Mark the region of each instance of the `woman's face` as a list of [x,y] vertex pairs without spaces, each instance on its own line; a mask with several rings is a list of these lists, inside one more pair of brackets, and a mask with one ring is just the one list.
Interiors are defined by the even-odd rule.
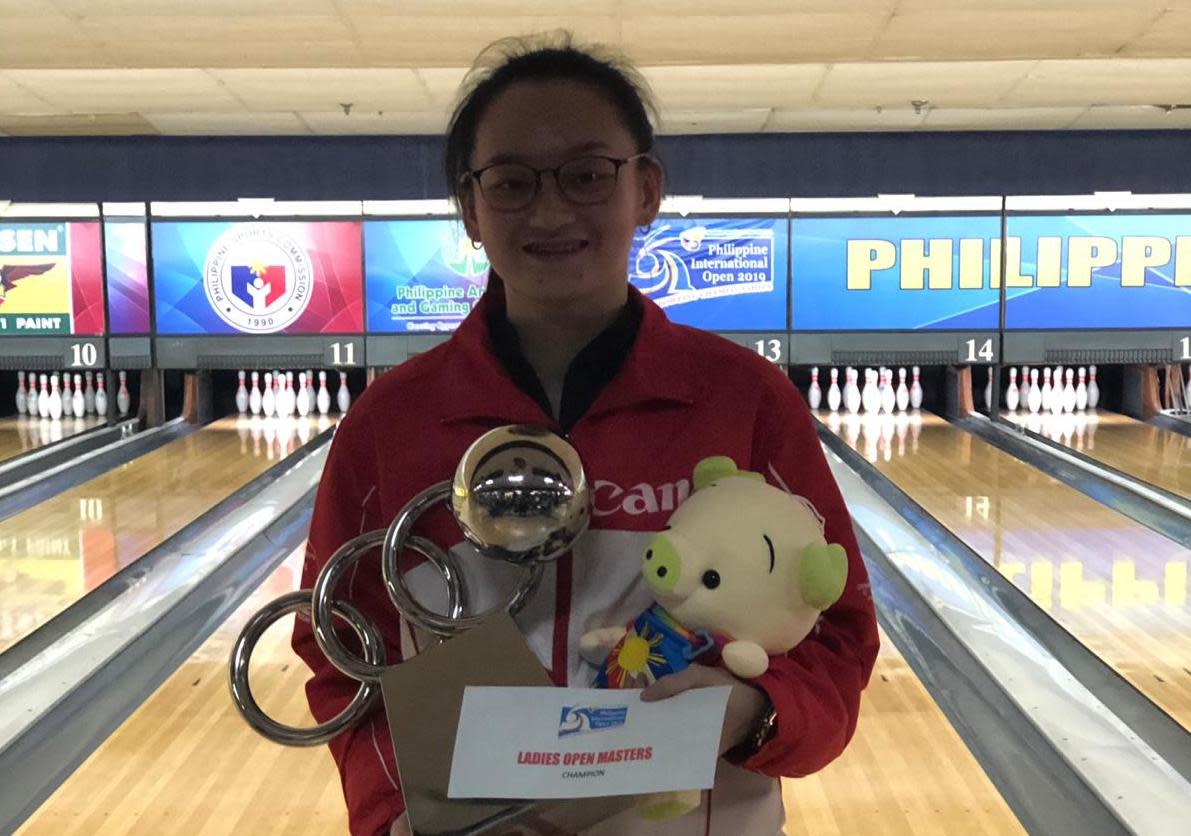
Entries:
[[[513,211],[498,211],[487,204],[474,183],[464,190],[461,201],[465,226],[471,238],[483,244],[491,264],[504,281],[510,306],[545,312],[562,307],[572,310],[608,311],[623,303],[627,281],[627,261],[635,229],[650,224],[657,215],[661,197],[661,169],[655,161],[647,159],[621,166],[613,194],[603,203],[592,205],[575,204],[562,195],[552,174],[542,174],[540,192],[526,208]],[[591,154],[625,159],[639,153],[619,111],[597,87],[570,81],[518,82],[496,97],[479,122],[470,166],[474,171],[497,162],[520,162],[536,168],[554,167]]]

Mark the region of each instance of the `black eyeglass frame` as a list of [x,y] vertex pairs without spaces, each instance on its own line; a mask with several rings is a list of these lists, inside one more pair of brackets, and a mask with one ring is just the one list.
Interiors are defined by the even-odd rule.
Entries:
[[[652,149],[624,158],[595,154],[585,154],[567,161],[556,167],[537,168],[524,163],[505,161],[494,163],[477,169],[465,171],[460,178],[461,185],[471,180],[488,206],[495,211],[513,212],[522,210],[531,205],[541,193],[542,185],[542,176],[548,172],[552,175],[559,192],[566,200],[577,205],[598,205],[609,200],[619,181],[619,172],[626,164],[645,158],[652,158]],[[592,202],[577,201],[567,194],[559,179],[560,170],[578,161],[588,159],[601,159],[614,163],[613,186],[608,196]],[[533,173],[535,180],[534,189],[523,205],[514,208],[498,207],[492,204],[486,196],[480,181],[481,175],[488,170],[505,165],[517,165],[529,170]]]

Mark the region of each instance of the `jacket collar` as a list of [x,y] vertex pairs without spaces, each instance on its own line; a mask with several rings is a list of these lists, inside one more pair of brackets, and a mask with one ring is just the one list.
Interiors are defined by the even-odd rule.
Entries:
[[[445,391],[442,414],[445,421],[492,419],[506,422],[555,425],[554,421],[533,398],[516,385],[494,350],[488,321],[494,307],[504,308],[504,291],[500,282],[492,282],[478,303],[451,337],[452,358],[446,367],[450,382]],[[697,398],[697,391],[689,376],[677,374],[674,353],[682,350],[676,337],[677,326],[673,325],[658,306],[630,285],[628,290],[642,306],[642,316],[637,335],[621,369],[599,395],[580,421],[607,412],[650,403],[693,404]],[[463,381],[483,381],[481,385],[465,385]]]

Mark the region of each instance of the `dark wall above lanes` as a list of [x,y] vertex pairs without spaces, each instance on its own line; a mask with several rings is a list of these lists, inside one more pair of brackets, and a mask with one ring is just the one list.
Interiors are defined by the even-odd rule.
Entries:
[[[710,135],[663,137],[659,149],[667,168],[670,194],[700,194],[707,197],[870,196],[881,192],[932,195],[1062,194],[1125,190],[1141,193],[1191,192],[1191,167],[1187,163],[1191,131],[1031,132]],[[271,197],[288,200],[441,198],[445,195],[440,165],[442,140],[438,137],[75,137],[67,138],[0,138],[0,198],[21,202],[73,202],[234,199],[238,197]]]

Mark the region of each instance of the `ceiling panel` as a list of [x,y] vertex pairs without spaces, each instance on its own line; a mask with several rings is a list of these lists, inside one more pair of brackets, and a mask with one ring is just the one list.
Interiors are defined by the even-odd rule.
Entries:
[[429,95],[415,72],[408,69],[269,69],[265,70],[213,69],[209,74],[218,80],[250,110],[272,111],[279,110],[333,110],[348,102],[360,110],[416,110],[433,106]]
[[794,107],[809,103],[811,96],[827,69],[826,65],[818,64],[793,65],[697,66],[646,68],[643,73],[656,98],[658,106],[665,110],[690,110],[704,106],[712,109]]
[[353,112],[346,117],[342,112],[321,112],[313,113],[303,112],[298,115],[313,133],[331,135],[362,134],[386,134],[439,135],[445,132],[447,121],[446,115],[426,112],[408,113],[386,112],[382,115],[366,112]]
[[231,40],[258,41],[311,41],[320,39],[343,40],[352,38],[351,31],[338,16],[264,15],[243,15],[232,17],[216,17],[190,14],[173,17],[150,17],[103,14],[82,19],[78,25],[87,35],[104,41],[116,48],[124,44],[145,41],[166,41],[183,38],[190,42],[225,42]]
[[10,136],[77,136],[100,135],[150,135],[158,133],[154,127],[138,114],[39,116],[19,116],[0,114],[0,131]]
[[55,110],[50,104],[6,76],[5,72],[0,70],[0,114],[8,113],[12,114],[23,113],[27,114],[51,112]]
[[1066,128],[1087,109],[1082,107],[1055,108],[952,108],[941,107],[928,109],[921,125],[925,130],[1057,130]]
[[911,12],[894,16],[875,43],[872,58],[926,59],[933,57],[958,60],[1033,58],[1070,58],[1113,55],[1127,43],[1149,27],[1150,17],[1132,10],[1123,3],[1115,7],[1090,9],[1079,12],[1038,10],[1008,11],[989,11],[976,15],[962,11],[942,10],[921,13]]
[[170,135],[267,135],[274,134],[293,135],[310,133],[308,127],[292,112],[273,113],[145,113],[144,118],[160,133]]
[[[335,14],[336,0],[236,0],[48,0],[52,5],[63,12],[79,18],[93,17],[98,14],[173,17],[177,16],[198,15],[216,18],[232,18],[245,15],[272,15],[280,17],[307,14]],[[46,4],[47,0],[36,0]]]
[[255,41],[242,39],[230,39],[223,42],[178,42],[146,41],[120,44],[111,48],[110,64],[123,67],[165,68],[184,67],[220,68],[307,67],[349,67],[367,65],[356,45],[352,40],[337,41],[325,40],[302,42]]
[[912,130],[920,126],[923,120],[923,114],[917,113],[910,107],[892,109],[830,109],[810,108],[774,111],[767,124],[767,130],[774,132],[840,132],[863,131],[897,131]]
[[839,107],[907,106],[912,100],[924,100],[936,105],[978,105],[998,102],[1017,84],[1036,63],[1031,61],[971,62],[937,62],[840,64],[832,65],[815,94],[815,101],[824,105]]
[[771,114],[769,109],[727,109],[715,111],[709,110],[686,111],[680,110],[672,111],[664,116],[661,127],[663,133],[728,133],[761,132]]
[[1157,108],[1141,106],[1127,107],[1119,106],[1089,108],[1069,126],[1072,130],[1123,129],[1185,130],[1191,129],[1191,109],[1181,109],[1167,113]]
[[1034,66],[1013,91],[1008,101],[1015,105],[1050,105],[1055,106],[1085,104],[1153,104],[1191,102],[1191,59],[1153,61],[1124,59],[1111,61],[1060,61],[1040,62]]
[[71,113],[122,113],[152,111],[170,112],[210,110],[241,110],[241,104],[209,74],[198,69],[136,70],[99,69],[90,71],[76,70],[13,70],[6,73],[7,77],[57,108]]
[[630,58],[642,65],[686,64],[791,63],[803,61],[860,59],[865,56],[884,23],[883,15],[859,13],[813,13],[804,15],[786,14],[754,15],[725,18],[705,16],[642,16],[626,21],[622,29],[622,47]]
[[1149,29],[1129,41],[1122,51],[1121,55],[1142,57],[1151,56],[1178,56],[1191,57],[1191,8],[1166,10],[1153,24]]

